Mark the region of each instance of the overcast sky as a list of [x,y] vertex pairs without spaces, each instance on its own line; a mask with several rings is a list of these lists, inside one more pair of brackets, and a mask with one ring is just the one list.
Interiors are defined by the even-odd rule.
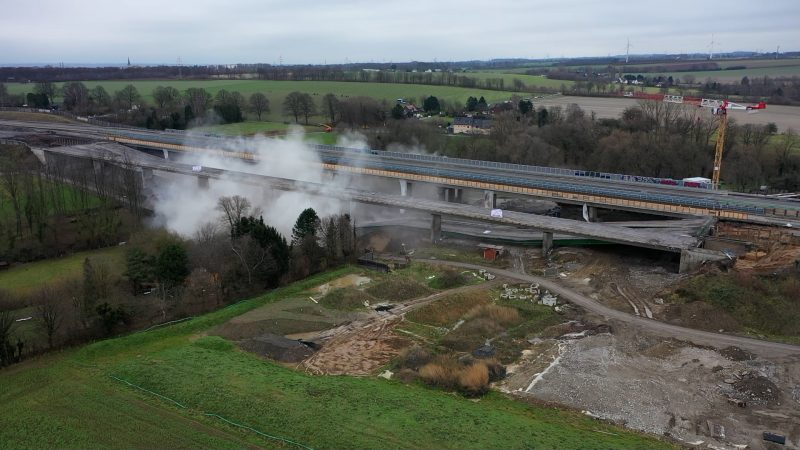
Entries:
[[228,63],[322,63],[412,61],[445,61],[515,57],[528,58],[624,55],[627,38],[631,44],[631,53],[660,53],[707,52],[714,33],[715,51],[751,50],[755,51],[800,50],[800,0],[672,0],[664,2],[635,1],[541,0],[322,0],[216,0],[0,0],[0,64],[27,63],[125,63],[129,56],[132,63],[176,63],[179,56],[184,64]]

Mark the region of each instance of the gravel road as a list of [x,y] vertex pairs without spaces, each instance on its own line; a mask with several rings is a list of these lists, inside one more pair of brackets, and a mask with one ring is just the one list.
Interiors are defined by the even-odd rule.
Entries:
[[678,326],[634,315],[607,307],[592,299],[570,289],[559,285],[548,279],[501,269],[465,263],[439,260],[419,260],[429,264],[447,265],[475,270],[484,269],[496,275],[531,283],[537,283],[542,287],[579,306],[590,312],[603,316],[609,319],[621,321],[661,336],[670,337],[692,342],[697,345],[709,345],[719,348],[734,346],[744,349],[763,357],[782,357],[794,355],[800,355],[800,346],[767,341],[732,335],[697,330]]

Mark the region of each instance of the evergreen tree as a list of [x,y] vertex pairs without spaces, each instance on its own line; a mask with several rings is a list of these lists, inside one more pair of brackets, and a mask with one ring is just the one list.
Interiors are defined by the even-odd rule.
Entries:
[[299,215],[292,231],[292,244],[295,245],[304,239],[306,236],[315,234],[318,223],[320,219],[313,208],[307,208]]

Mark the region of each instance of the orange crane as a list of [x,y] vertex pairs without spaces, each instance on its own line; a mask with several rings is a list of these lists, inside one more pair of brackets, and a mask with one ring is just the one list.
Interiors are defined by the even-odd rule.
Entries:
[[745,105],[724,100],[708,99],[696,97],[674,95],[658,94],[636,93],[631,97],[636,98],[682,104],[686,104],[701,107],[711,108],[714,115],[719,117],[719,120],[712,177],[712,189],[718,190],[721,171],[721,165],[728,120],[727,110],[731,109],[736,110],[744,110],[749,113],[756,112],[759,110],[766,109],[766,103],[762,101],[756,104]]

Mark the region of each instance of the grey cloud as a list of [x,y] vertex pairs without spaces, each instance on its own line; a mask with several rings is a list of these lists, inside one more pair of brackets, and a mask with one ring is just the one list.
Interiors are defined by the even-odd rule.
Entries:
[[630,37],[633,52],[706,52],[713,32],[720,51],[784,48],[792,51],[800,40],[800,2],[789,0],[754,2],[750,0],[670,1],[667,8],[656,4],[578,0],[545,1],[493,0],[459,0],[384,2],[357,0],[333,0],[322,2],[235,0],[223,3],[209,0],[148,0],[111,2],[91,0],[65,3],[54,0],[35,0],[4,5],[0,23],[0,65],[21,62],[124,62],[128,56],[141,62],[174,62],[179,55],[185,63],[277,62],[280,57],[286,63],[309,63],[354,61],[457,60],[502,57],[588,56],[624,53],[626,40]]

